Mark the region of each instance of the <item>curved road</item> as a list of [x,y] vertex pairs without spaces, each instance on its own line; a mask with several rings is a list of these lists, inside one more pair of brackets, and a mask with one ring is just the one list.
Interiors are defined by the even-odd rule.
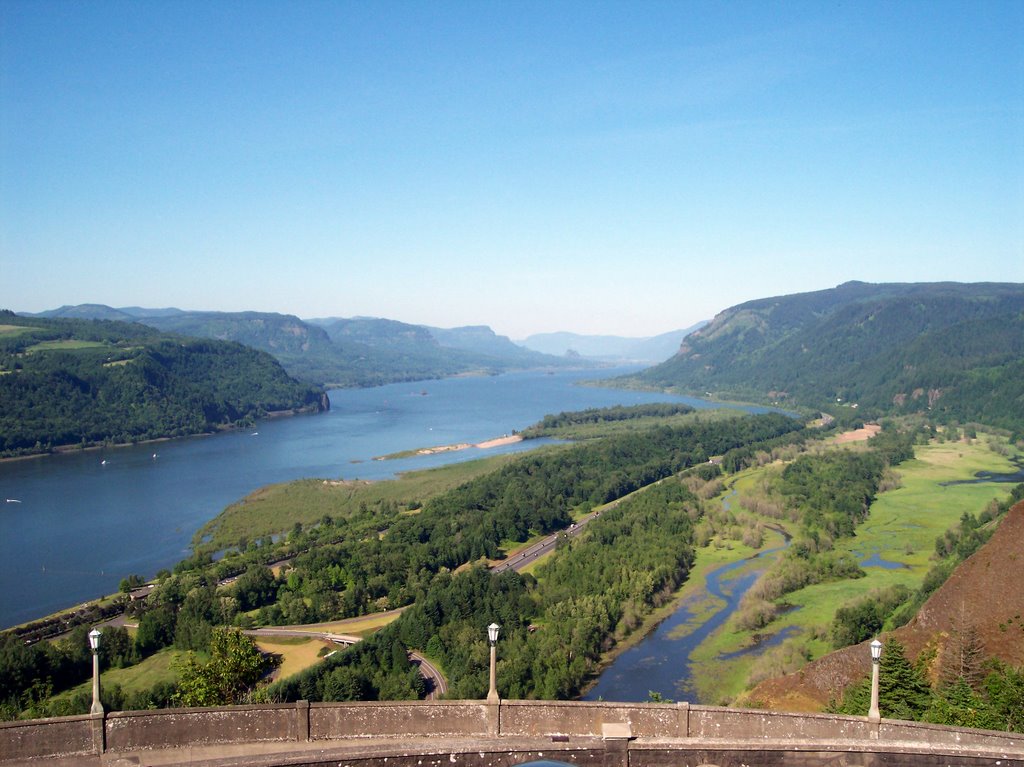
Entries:
[[[247,635],[258,636],[313,637],[344,646],[351,646],[361,641],[362,637],[320,630],[322,625],[314,625],[283,627],[268,627],[244,631]],[[414,651],[409,651],[408,656],[411,662],[418,666],[421,674],[430,684],[432,688],[426,699],[435,699],[447,693],[448,688],[446,680],[439,670],[422,655]]]

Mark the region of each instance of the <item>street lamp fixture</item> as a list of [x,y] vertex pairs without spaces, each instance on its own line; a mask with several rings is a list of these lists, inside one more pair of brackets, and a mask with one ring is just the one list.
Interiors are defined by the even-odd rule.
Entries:
[[487,700],[490,703],[497,703],[499,699],[496,687],[496,642],[498,637],[500,626],[492,622],[487,628],[488,636],[490,647],[490,672],[489,676],[490,684]]
[[104,714],[103,706],[100,701],[100,687],[99,664],[98,651],[100,643],[101,632],[95,628],[87,634],[93,658],[93,699],[91,709],[91,714]]
[[879,702],[879,668],[883,645],[881,641],[876,638],[870,644],[870,648],[872,664],[871,702],[868,716],[871,721],[880,721]]

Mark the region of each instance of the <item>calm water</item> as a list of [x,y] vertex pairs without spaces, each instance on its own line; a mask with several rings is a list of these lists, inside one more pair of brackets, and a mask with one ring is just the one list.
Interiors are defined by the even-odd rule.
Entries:
[[229,504],[265,484],[304,477],[385,479],[398,472],[532,448],[531,442],[487,451],[471,450],[391,461],[372,461],[377,456],[421,447],[487,440],[532,424],[547,414],[568,410],[661,401],[680,401],[707,408],[709,403],[684,397],[573,385],[580,379],[596,377],[589,372],[523,373],[391,385],[377,388],[331,391],[331,412],[261,422],[254,430],[130,447],[0,463],[0,626],[7,627],[116,590],[121,579],[135,573],[148,577],[186,557],[193,532]]
[[[787,547],[790,539],[787,534],[785,545],[765,550],[753,557],[723,565],[706,575],[705,591],[725,604],[703,623],[695,627],[687,627],[694,617],[686,600],[644,639],[617,657],[582,699],[587,700],[608,700],[626,702],[642,702],[648,700],[650,692],[660,693],[665,699],[698,703],[691,676],[691,655],[698,646],[729,619],[744,596],[768,565],[768,558]],[[788,627],[766,641],[721,659],[725,660],[742,655],[759,653],[787,638],[793,630]],[[730,510],[734,490],[722,500],[723,509]]]
[[[596,683],[582,699],[587,700],[608,700],[624,702],[642,702],[648,700],[649,692],[658,692],[666,699],[699,703],[691,681],[690,658],[693,651],[731,616],[745,593],[754,585],[764,568],[750,569],[748,559],[721,566],[707,575],[705,586],[708,593],[724,601],[724,605],[702,624],[683,636],[678,636],[694,617],[685,602],[668,618],[638,644],[622,653],[601,675]],[[768,557],[780,551],[781,547],[762,551],[756,558]],[[748,652],[762,651],[774,643],[766,642]]]

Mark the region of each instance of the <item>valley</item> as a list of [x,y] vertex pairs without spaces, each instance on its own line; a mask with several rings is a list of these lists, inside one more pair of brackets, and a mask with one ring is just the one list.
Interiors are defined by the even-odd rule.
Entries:
[[[115,630],[109,663],[143,669],[164,652],[192,650],[175,680],[130,695],[159,704],[217,701],[184,692],[201,673],[208,642],[246,644],[238,631],[404,612],[350,649],[321,660],[304,643],[272,685],[251,685],[247,693],[280,701],[422,697],[425,682],[408,660],[413,650],[445,670],[451,697],[481,696],[486,654],[480,630],[490,620],[503,626],[498,683],[508,697],[570,698],[588,696],[759,705],[837,705],[856,692],[858,666],[830,676],[827,700],[775,696],[772,690],[873,635],[903,629],[964,559],[984,546],[1008,511],[1022,457],[1016,412],[1004,408],[992,426],[962,418],[983,412],[972,388],[980,377],[994,384],[994,402],[1017,396],[1015,341],[977,345],[969,360],[954,361],[957,345],[998,321],[1012,331],[1020,295],[1015,286],[875,286],[848,284],[820,295],[785,297],[725,311],[685,341],[678,355],[664,365],[620,380],[632,388],[606,394],[638,402],[580,409],[586,387],[572,392],[572,407],[534,422],[505,411],[504,424],[456,435],[439,420],[425,420],[396,447],[359,452],[346,470],[261,484],[193,534],[190,555],[159,574],[133,633]],[[928,361],[912,377],[887,378],[886,371],[900,347],[861,338],[847,348],[853,357],[877,349],[862,361],[856,390],[837,391],[827,376],[807,376],[800,389],[777,377],[788,347],[821,347],[848,318],[881,317],[876,329],[887,334],[908,300],[945,307],[944,319],[932,326],[918,318],[908,360]],[[368,401],[347,413],[358,431],[399,422],[389,392],[404,392],[401,405],[434,408],[436,394],[449,387],[472,386],[488,408],[509,409],[508,380],[530,380],[533,388],[587,374],[544,372],[347,392],[343,397]],[[745,396],[765,404],[729,411],[651,388],[652,381],[675,392],[698,390]],[[934,677],[912,716],[948,716],[948,690]],[[993,643],[989,679],[1010,690],[1017,660]],[[63,640],[33,651],[34,662],[58,669],[63,653],[77,653]],[[82,696],[30,702],[25,714],[74,710]],[[503,566],[547,535],[554,543],[523,568]],[[386,481],[367,479],[403,473],[414,463],[440,466],[455,459],[458,466]],[[973,691],[990,718],[1006,709],[990,688]],[[737,370],[707,364],[731,356],[750,369],[744,387],[733,386]],[[276,430],[271,422],[242,439],[255,447]],[[462,427],[473,410],[464,398],[452,406]],[[461,446],[477,444],[498,453],[481,461]],[[783,403],[803,414],[770,412],[767,403]],[[629,679],[631,687],[603,686],[612,678]],[[929,396],[902,396],[913,385]],[[337,418],[335,408],[309,424]],[[468,335],[468,349],[487,333]],[[820,355],[814,365],[839,365]]]

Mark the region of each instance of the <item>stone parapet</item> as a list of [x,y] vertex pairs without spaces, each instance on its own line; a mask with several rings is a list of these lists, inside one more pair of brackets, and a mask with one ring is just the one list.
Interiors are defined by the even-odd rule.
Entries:
[[[900,755],[894,763],[971,765],[996,762],[1024,766],[1024,735],[963,729],[891,720],[872,723],[863,717],[796,714],[679,704],[542,701],[447,701],[320,703],[300,703],[201,709],[173,709],[0,723],[0,764],[42,763],[64,759],[74,764],[108,764],[150,753],[152,764],[176,764],[175,753],[195,764],[196,751],[268,756],[260,764],[327,764],[313,754],[344,753],[346,765],[401,767],[404,758],[423,757],[409,765],[429,767],[428,754],[437,751],[450,755],[449,763],[471,767],[507,767],[525,761],[520,751],[546,751],[580,767],[659,767],[687,763],[716,765],[781,763],[765,761],[772,754],[786,764],[814,764],[820,753],[861,755],[861,761],[841,759],[836,764],[889,764],[880,755]],[[283,754],[302,754],[301,760],[275,761]],[[750,753],[760,753],[765,757],[751,760]]]

